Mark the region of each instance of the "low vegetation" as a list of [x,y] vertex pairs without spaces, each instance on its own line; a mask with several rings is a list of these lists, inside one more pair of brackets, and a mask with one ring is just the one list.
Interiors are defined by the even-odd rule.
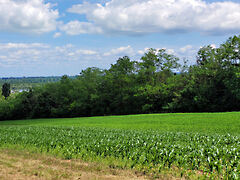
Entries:
[[84,162],[78,159],[67,160],[51,156],[24,150],[22,149],[4,148],[0,150],[0,179],[7,180],[41,180],[45,179],[58,180],[72,180],[81,179],[86,180],[90,179],[91,180],[95,179],[102,180],[106,179],[109,180],[122,180],[147,179],[149,178],[145,175],[128,170],[114,169],[110,168],[102,163]]
[[214,133],[220,134],[224,134],[228,133],[237,135],[240,134],[240,112],[230,112],[228,113],[175,113],[153,114],[138,115],[116,116],[110,116],[88,117],[75,118],[45,119],[24,120],[8,121],[1,121],[0,126],[38,126],[71,127],[85,127],[117,129],[145,130],[155,130],[163,132],[179,132],[194,133],[194,132],[211,134]]
[[[240,170],[239,156],[240,152],[240,133],[239,131],[240,117],[239,113],[207,113],[203,114],[163,114],[127,116],[121,116],[105,117],[63,119],[28,120],[20,121],[4,121],[0,123],[0,143],[2,148],[5,147],[19,146],[25,149],[30,149],[38,152],[51,154],[68,159],[81,159],[87,161],[106,161],[109,167],[121,169],[131,169],[153,175],[151,177],[161,177],[163,173],[170,173],[174,171],[176,177],[188,177],[219,178],[238,179]],[[235,124],[228,126],[233,120]],[[220,126],[214,126],[217,122]],[[115,124],[116,121],[120,122]]]

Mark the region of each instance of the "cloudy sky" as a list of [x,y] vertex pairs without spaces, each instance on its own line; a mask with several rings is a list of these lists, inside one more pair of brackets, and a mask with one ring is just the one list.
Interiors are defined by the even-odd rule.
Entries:
[[119,57],[127,55],[136,60],[140,58],[148,48],[165,48],[170,52],[180,57],[189,59],[190,64],[194,63],[197,50],[202,46],[210,44],[216,46],[226,41],[228,37],[239,34],[240,30],[240,0],[122,0],[90,0],[86,1],[78,0],[0,0],[0,77],[29,76],[74,75],[79,74],[81,70],[90,67],[109,68],[111,64],[116,62]]

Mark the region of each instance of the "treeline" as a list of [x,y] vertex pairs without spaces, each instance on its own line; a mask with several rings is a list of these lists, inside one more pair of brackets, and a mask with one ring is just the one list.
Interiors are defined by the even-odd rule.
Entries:
[[13,119],[56,117],[68,117],[125,114],[152,113],[167,112],[203,112],[236,111],[240,111],[240,36],[235,36],[230,38],[218,48],[214,48],[210,46],[205,46],[199,50],[196,59],[196,64],[188,67],[186,63],[179,63],[179,58],[173,55],[169,54],[163,49],[159,50],[151,49],[138,61],[131,61],[127,56],[120,58],[107,70],[102,70],[98,68],[88,68],[82,71],[74,80],[64,75],[59,82],[47,84],[42,87],[34,88],[27,92],[20,93],[9,97],[5,100],[2,96],[0,103],[0,120]]

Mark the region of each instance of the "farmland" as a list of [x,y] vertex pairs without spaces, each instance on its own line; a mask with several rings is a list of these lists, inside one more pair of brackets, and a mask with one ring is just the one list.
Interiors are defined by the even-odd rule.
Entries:
[[40,126],[81,127],[94,127],[116,129],[139,130],[147,130],[147,129],[160,131],[181,132],[188,132],[211,133],[223,133],[240,134],[240,112],[232,112],[230,113],[178,113],[156,114],[137,115],[117,116],[107,116],[91,117],[73,118],[51,119],[39,119],[29,120],[7,121],[0,121],[0,125],[12,126],[16,125],[27,126]]
[[66,159],[81,159],[85,161],[106,161],[110,168],[131,169],[146,173],[150,173],[157,177],[166,172],[170,172],[174,169],[174,176],[191,176],[192,173],[196,176],[218,178],[239,178],[240,166],[240,113],[236,112],[234,113],[165,114],[138,115],[124,116],[93,117],[85,118],[59,119],[42,119],[36,120],[6,121],[0,122],[0,143],[2,148],[19,147],[37,152],[51,154]]

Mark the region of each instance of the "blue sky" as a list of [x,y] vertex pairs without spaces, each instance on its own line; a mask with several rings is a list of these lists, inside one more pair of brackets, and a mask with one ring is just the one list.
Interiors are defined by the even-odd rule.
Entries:
[[173,54],[181,58],[185,58],[189,60],[189,64],[194,64],[196,54],[200,47],[209,44],[216,47],[225,42],[230,36],[239,35],[240,29],[240,4],[239,0],[129,0],[91,0],[87,1],[75,0],[0,0],[0,77],[31,76],[76,75],[80,73],[82,69],[89,67],[109,68],[121,56],[128,55],[133,60],[137,60],[146,52],[148,48],[166,48],[168,52]]

